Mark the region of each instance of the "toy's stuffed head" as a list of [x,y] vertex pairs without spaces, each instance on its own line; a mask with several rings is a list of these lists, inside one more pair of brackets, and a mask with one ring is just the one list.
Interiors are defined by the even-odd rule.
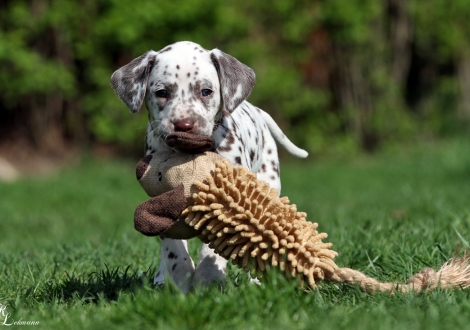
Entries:
[[192,194],[197,192],[193,186],[194,181],[202,181],[215,169],[215,162],[224,158],[215,153],[208,151],[212,146],[212,139],[208,137],[199,137],[185,133],[175,133],[167,138],[167,144],[187,152],[168,151],[151,154],[142,159],[138,164],[136,170],[136,175],[139,182],[148,195],[152,198],[141,204],[137,207],[134,219],[135,229],[147,236],[160,236],[177,239],[187,239],[197,236],[199,232],[184,223],[181,213],[191,202]]
[[196,181],[202,181],[214,170],[216,161],[224,159],[220,156],[212,152],[207,152],[195,154],[189,154],[171,151],[151,154],[142,159],[138,164],[136,170],[136,175],[139,182],[147,194],[151,197],[155,197],[172,190],[183,184],[185,199],[189,202],[193,193],[197,191],[193,188],[192,183]]

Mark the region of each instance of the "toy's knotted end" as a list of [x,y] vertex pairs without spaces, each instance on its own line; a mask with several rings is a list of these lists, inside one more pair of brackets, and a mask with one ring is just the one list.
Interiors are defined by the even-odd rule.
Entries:
[[157,236],[163,234],[173,226],[178,221],[182,211],[186,206],[186,199],[184,195],[184,188],[182,184],[172,190],[150,199],[140,204],[136,209],[134,216],[134,226],[136,230],[147,236]]

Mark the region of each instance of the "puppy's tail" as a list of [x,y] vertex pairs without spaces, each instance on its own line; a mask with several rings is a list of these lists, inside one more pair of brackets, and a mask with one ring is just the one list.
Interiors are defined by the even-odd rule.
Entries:
[[267,113],[263,110],[259,109],[262,116],[275,140],[287,150],[291,154],[300,158],[305,158],[308,156],[308,152],[298,147],[290,141],[287,137],[282,131],[272,117]]

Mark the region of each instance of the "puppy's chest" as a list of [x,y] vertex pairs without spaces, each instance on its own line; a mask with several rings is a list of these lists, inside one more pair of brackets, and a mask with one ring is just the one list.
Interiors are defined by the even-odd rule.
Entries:
[[231,162],[236,165],[241,165],[255,172],[259,170],[262,161],[263,151],[266,141],[264,134],[270,134],[265,129],[261,123],[252,121],[244,115],[232,116],[224,118],[223,122],[219,125],[213,135],[215,142],[215,146],[216,152],[227,158]]

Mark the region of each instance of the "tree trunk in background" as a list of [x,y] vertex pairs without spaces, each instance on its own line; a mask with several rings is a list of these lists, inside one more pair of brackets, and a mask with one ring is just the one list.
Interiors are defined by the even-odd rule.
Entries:
[[411,61],[411,49],[413,34],[413,28],[408,6],[408,0],[387,0],[387,13],[389,24],[389,37],[393,54],[391,72],[393,78],[403,87],[405,86],[407,76],[409,72]]
[[78,102],[66,101],[59,95],[49,95],[45,96],[30,96],[24,97],[16,107],[13,121],[14,129],[11,130],[6,127],[2,135],[8,141],[17,140],[30,143],[37,151],[51,153],[61,153],[67,146],[69,142],[82,146],[87,144],[89,140],[89,132],[86,126],[85,118]]
[[34,146],[40,150],[46,151],[62,149],[63,145],[62,122],[61,123],[62,115],[63,101],[61,96],[53,95],[49,95],[44,97],[38,96],[33,96],[29,97],[29,105],[28,110],[30,113],[28,117],[29,121],[27,124]]
[[336,78],[333,86],[339,106],[344,112],[347,118],[349,130],[352,131],[359,145],[369,151],[373,151],[377,145],[377,140],[370,124],[370,120],[374,110],[372,101],[370,81],[364,74],[365,57],[361,56],[359,51],[342,46],[333,45],[336,71]]
[[460,85],[460,103],[458,109],[457,108],[458,114],[458,118],[466,124],[470,123],[470,57],[462,57],[457,63],[459,83]]

